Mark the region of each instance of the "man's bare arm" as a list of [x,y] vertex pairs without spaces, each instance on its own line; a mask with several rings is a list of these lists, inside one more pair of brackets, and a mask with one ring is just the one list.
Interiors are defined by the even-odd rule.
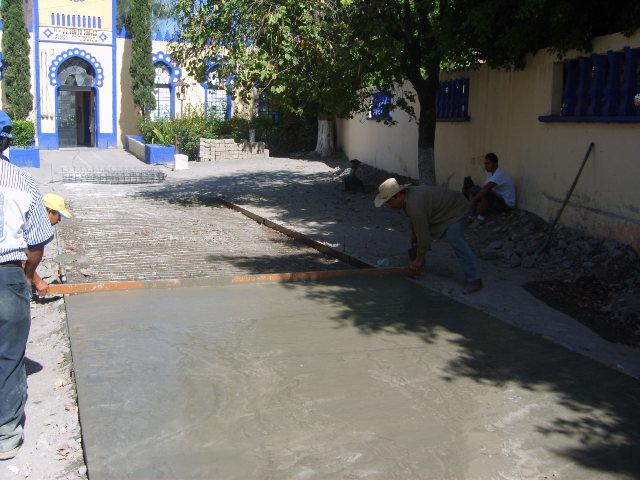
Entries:
[[480,191],[474,196],[471,198],[470,203],[472,206],[479,202],[483,197],[487,195],[490,190],[494,188],[497,184],[494,182],[488,182],[488,183],[484,185]]
[[30,283],[34,283],[34,277],[35,271],[37,267],[42,259],[44,250],[44,246],[40,247],[32,248],[27,248],[27,260],[25,266],[25,272],[27,279]]

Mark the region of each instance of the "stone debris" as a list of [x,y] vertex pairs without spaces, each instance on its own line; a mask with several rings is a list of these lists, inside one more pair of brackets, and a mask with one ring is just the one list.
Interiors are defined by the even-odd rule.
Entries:
[[[493,215],[491,221],[482,226],[475,223],[468,229],[467,236],[481,258],[507,268],[537,269],[539,281],[550,283],[541,297],[571,295],[566,301],[572,300],[576,309],[595,310],[604,315],[598,322],[611,324],[611,328],[627,331],[626,338],[620,331],[615,340],[633,344],[640,343],[640,299],[640,275],[640,256],[629,246],[614,240],[594,238],[583,232],[562,226],[556,228],[546,251],[540,251],[547,239],[549,224],[529,212],[517,210],[509,213]],[[569,285],[580,286],[569,290]]]

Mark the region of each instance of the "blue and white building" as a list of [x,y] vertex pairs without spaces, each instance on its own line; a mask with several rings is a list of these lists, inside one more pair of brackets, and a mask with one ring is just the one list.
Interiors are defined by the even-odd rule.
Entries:
[[[117,28],[117,6],[115,0],[25,0],[25,18],[30,34],[31,59],[30,72],[34,106],[31,117],[36,127],[36,144],[42,149],[76,148],[81,147],[110,148],[121,145],[123,136],[137,132],[136,109],[132,100],[129,70],[131,54],[131,39],[125,30]],[[155,33],[152,44],[153,61],[156,69],[155,92],[157,106],[152,118],[179,116],[188,111],[202,111],[225,118],[233,115],[233,102],[226,89],[226,82],[218,79],[215,62],[210,62],[204,79],[189,78],[183,68],[173,62],[169,53],[168,45],[173,38],[169,34]],[[0,52],[0,75],[5,62]]]

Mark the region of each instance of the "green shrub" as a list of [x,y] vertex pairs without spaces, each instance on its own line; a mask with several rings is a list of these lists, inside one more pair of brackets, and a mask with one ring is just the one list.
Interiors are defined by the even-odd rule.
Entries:
[[284,117],[279,124],[275,124],[271,117],[258,117],[251,120],[241,117],[233,117],[227,120],[221,120],[212,116],[207,116],[200,114],[191,114],[175,119],[164,119],[156,121],[144,120],[139,121],[139,129],[146,143],[177,145],[181,153],[186,154],[192,162],[198,159],[200,138],[218,139],[223,138],[232,138],[237,141],[248,139],[250,129],[256,129],[256,141],[263,141],[272,152],[278,155],[284,155],[294,152],[309,151],[315,147],[317,127],[315,120],[311,121],[297,116]]
[[14,137],[13,144],[17,146],[31,146],[33,143],[35,135],[35,127],[33,122],[24,120],[14,120],[13,125],[12,133]]

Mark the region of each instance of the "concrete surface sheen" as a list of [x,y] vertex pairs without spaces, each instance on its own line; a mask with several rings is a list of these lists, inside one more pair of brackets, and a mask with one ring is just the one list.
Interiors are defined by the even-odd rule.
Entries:
[[640,467],[640,421],[637,414],[640,390],[635,380],[401,278],[357,278],[301,284],[263,284],[104,293],[68,297],[67,306],[87,463],[91,480],[132,479],[555,479],[638,478]]

